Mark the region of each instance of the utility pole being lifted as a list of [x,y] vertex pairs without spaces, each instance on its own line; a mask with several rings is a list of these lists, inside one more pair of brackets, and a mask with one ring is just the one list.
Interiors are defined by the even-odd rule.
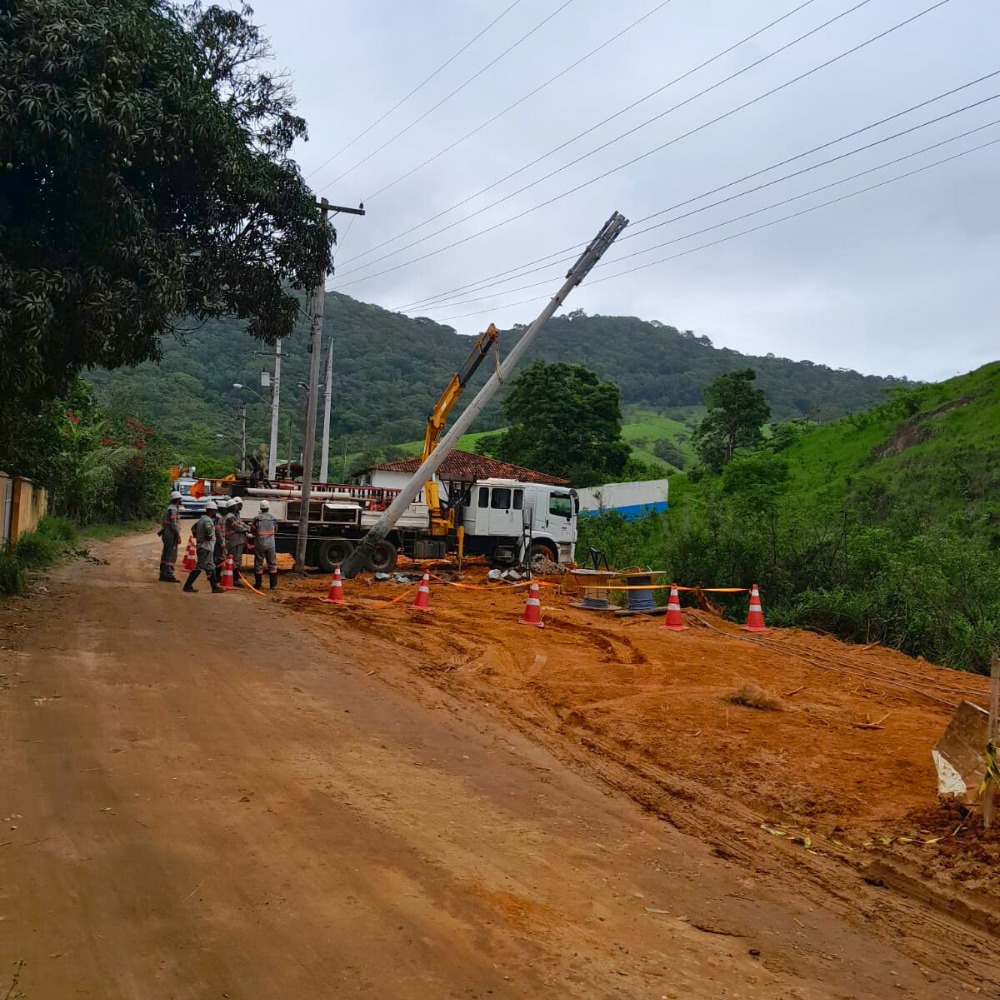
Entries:
[[[315,455],[315,436],[318,405],[318,392],[321,357],[323,321],[327,275],[323,274],[310,296],[311,329],[309,382],[306,423],[303,451],[303,475],[301,487],[301,502],[296,547],[295,572],[304,573],[307,542],[309,508],[313,483],[313,466]],[[318,204],[322,211],[324,222],[328,220],[329,213],[345,213],[364,216],[365,212],[363,205],[353,208],[332,205],[323,197]]]
[[567,274],[564,284],[514,346],[504,361],[462,413],[386,510],[344,562],[342,568],[344,577],[350,578],[367,568],[376,545],[386,537],[423,487],[436,471],[512,371],[535,337],[575,287],[581,283],[628,223],[625,217],[615,211]]

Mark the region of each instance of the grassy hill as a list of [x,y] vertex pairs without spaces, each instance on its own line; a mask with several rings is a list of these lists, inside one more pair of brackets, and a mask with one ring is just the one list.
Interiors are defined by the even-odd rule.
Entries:
[[[586,316],[580,311],[552,319],[528,356],[581,363],[620,386],[630,425],[628,433],[640,457],[655,461],[657,440],[674,440],[690,432],[679,426],[700,406],[702,389],[721,372],[752,366],[778,421],[806,415],[826,420],[869,407],[906,380],[886,379],[768,356],[755,358],[712,346],[709,339],[656,322],[627,317]],[[333,338],[335,360],[333,454],[356,453],[382,445],[421,439],[427,414],[452,373],[461,365],[472,346],[470,339],[428,319],[408,317],[334,293],[327,295],[324,338]],[[111,373],[96,370],[88,375],[102,399],[125,398],[164,431],[178,461],[231,464],[237,432],[236,409],[243,402],[248,403],[248,439],[253,447],[268,439],[268,408],[254,396],[231,388],[236,381],[260,390],[259,371],[273,366],[267,347],[249,339],[237,322],[212,321],[163,343],[161,361]],[[284,345],[280,448],[282,456],[301,448],[301,396],[296,385],[307,378],[306,323]],[[481,416],[476,430],[494,429],[502,422],[497,402]],[[501,352],[511,349],[523,327],[502,333]],[[481,385],[492,367],[487,361],[474,384]]]
[[[585,543],[604,549],[618,562],[667,566],[680,583],[710,586],[761,585],[766,613],[773,622],[818,628],[858,642],[880,642],[960,668],[986,670],[992,648],[1000,647],[1000,362],[940,384],[913,388],[868,411],[805,430],[790,444],[776,439],[766,448],[740,456],[717,477],[699,470],[672,478],[669,514],[629,527],[608,516],[588,527]],[[745,597],[727,605],[734,618],[745,613]]]

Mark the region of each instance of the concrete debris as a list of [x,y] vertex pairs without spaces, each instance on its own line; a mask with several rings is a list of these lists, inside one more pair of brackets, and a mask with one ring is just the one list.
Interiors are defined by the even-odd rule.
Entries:
[[533,560],[532,566],[532,570],[535,575],[545,575],[562,574],[564,571],[562,566],[546,558]]
[[383,582],[387,581],[391,579],[391,575],[387,573],[377,572],[373,575],[376,582]]
[[497,582],[501,580],[503,575],[501,570],[497,569],[491,569],[487,575],[487,579],[491,582]]

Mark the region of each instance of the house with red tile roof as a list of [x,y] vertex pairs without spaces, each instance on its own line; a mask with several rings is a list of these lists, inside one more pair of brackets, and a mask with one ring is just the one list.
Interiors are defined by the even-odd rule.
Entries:
[[[486,479],[504,479],[561,486],[569,486],[568,480],[516,465],[465,451],[454,450],[445,458],[435,478],[447,487],[449,483],[469,484]],[[355,471],[351,477],[352,482],[394,489],[402,488],[417,470],[422,462],[417,457],[377,464]]]

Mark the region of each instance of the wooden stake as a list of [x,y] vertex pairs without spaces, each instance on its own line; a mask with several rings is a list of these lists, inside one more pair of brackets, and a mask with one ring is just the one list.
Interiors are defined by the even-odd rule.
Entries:
[[[987,731],[988,740],[992,741],[995,747],[1000,741],[1000,726],[998,726],[998,717],[1000,717],[1000,655],[994,654],[992,659],[988,726]],[[985,829],[990,829],[993,823],[994,803],[994,797],[996,789],[996,781],[989,780],[984,793],[983,804],[983,820]]]

